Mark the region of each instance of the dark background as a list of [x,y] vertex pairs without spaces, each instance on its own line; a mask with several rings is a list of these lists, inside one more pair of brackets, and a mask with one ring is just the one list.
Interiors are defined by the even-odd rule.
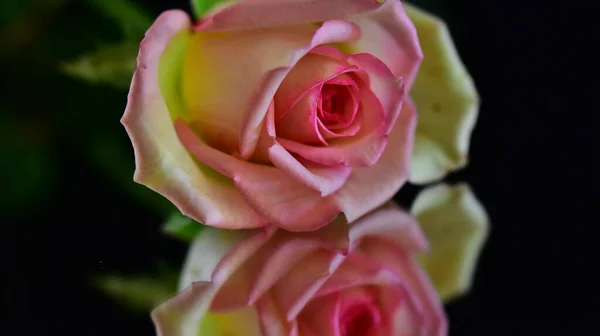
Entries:
[[[467,181],[487,209],[493,229],[482,255],[471,294],[447,305],[451,335],[589,335],[597,333],[594,322],[598,317],[598,280],[590,272],[598,266],[597,240],[592,229],[599,224],[597,213],[599,195],[597,156],[599,152],[597,113],[598,81],[592,66],[599,61],[589,48],[597,44],[598,28],[591,2],[442,0],[414,2],[446,19],[461,56],[474,79],[482,99],[480,117],[471,142],[470,166],[448,178],[452,181]],[[150,335],[154,330],[147,314],[134,315],[89,285],[91,275],[115,272],[138,274],[154,269],[159,260],[179,266],[187,246],[160,233],[158,228],[164,219],[159,199],[147,204],[136,199],[137,185],[132,187],[133,159],[130,144],[119,120],[126,102],[124,91],[101,86],[91,86],[46,69],[55,68],[54,61],[71,59],[100,42],[114,41],[120,32],[82,1],[72,1],[60,8],[53,21],[39,29],[37,35],[2,62],[0,120],[3,151],[0,171],[2,184],[1,241],[3,279],[8,279],[8,285],[2,285],[3,324],[0,335]],[[153,17],[167,8],[189,8],[187,1],[139,1]],[[399,201],[409,202],[419,189],[407,186],[398,196]],[[110,141],[122,150],[102,150],[101,141]],[[36,27],[26,26],[23,35]],[[120,161],[120,173],[113,172]]]

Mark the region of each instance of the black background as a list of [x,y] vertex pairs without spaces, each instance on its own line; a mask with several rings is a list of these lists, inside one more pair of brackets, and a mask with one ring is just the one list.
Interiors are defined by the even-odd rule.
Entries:
[[[474,79],[482,99],[480,117],[472,138],[470,164],[467,169],[451,176],[449,181],[468,181],[486,208],[492,221],[492,232],[483,253],[471,293],[447,306],[452,335],[593,335],[598,317],[598,282],[591,273],[598,266],[597,239],[592,230],[599,224],[596,208],[600,199],[597,175],[600,171],[595,157],[599,154],[597,114],[598,80],[593,68],[598,61],[589,46],[597,46],[598,20],[593,18],[592,2],[507,1],[447,1],[448,23],[462,58]],[[133,316],[88,285],[88,276],[116,270],[137,273],[151,268],[158,259],[179,264],[186,250],[184,245],[164,237],[156,230],[162,219],[136,203],[66,145],[60,152],[60,188],[46,204],[26,211],[24,215],[8,217],[8,224],[2,224],[2,277],[10,281],[3,286],[2,305],[8,308],[8,325],[15,324],[17,329],[0,329],[2,335],[148,335],[154,332],[148,316]],[[189,8],[187,1],[143,1],[156,14],[167,8]],[[417,191],[409,186],[397,197],[409,200]],[[126,138],[125,132],[120,130],[117,137]]]

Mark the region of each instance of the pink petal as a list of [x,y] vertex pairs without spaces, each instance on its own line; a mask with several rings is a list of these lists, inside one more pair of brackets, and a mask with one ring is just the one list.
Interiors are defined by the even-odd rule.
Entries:
[[[275,106],[276,120],[279,121],[289,110],[302,97],[304,93],[317,87],[321,84],[348,72],[355,71],[357,68],[348,64],[345,62],[336,60],[316,54],[311,52],[298,61],[298,62],[281,84],[275,98]],[[326,48],[321,45],[312,50]]]
[[358,17],[353,21],[360,27],[362,34],[362,38],[351,44],[351,49],[361,53],[367,53],[372,55],[379,59],[389,67],[394,75],[404,77],[405,83],[407,90],[411,88],[421,62],[423,56],[416,30],[412,22],[406,13],[402,5],[401,1],[391,1],[387,0],[379,9]]
[[[348,41],[356,39],[359,33],[355,25],[347,21],[333,20],[323,23],[314,33],[309,41],[305,41],[302,45],[294,45],[295,51],[290,45],[289,38],[276,41],[276,49],[288,50],[287,60],[281,59],[279,63],[269,61],[270,70],[264,73],[263,79],[255,85],[256,89],[253,93],[250,101],[245,107],[245,111],[240,133],[240,152],[243,158],[250,158],[258,142],[268,107],[286,75],[312,48],[320,45]],[[261,68],[256,65],[256,61],[264,61],[263,48],[269,48],[261,38],[252,42],[261,46],[261,48],[250,48],[256,53],[255,58],[250,58],[247,63],[239,61],[238,56],[232,53],[230,57],[235,58],[239,66],[243,66],[238,79],[239,83],[248,83],[247,72],[249,68]],[[281,26],[270,31],[281,31]],[[313,30],[315,25],[306,25]],[[302,26],[294,29],[307,29]],[[249,56],[246,51],[243,59]],[[294,50],[290,55],[289,50]]]
[[260,321],[263,336],[298,336],[298,328],[295,321],[288,322],[282,312],[277,305],[271,293],[267,293],[255,304]]
[[[257,273],[255,282],[253,284],[249,299],[249,304],[253,304],[262,296],[278,281],[288,272],[293,268],[296,267],[298,262],[322,247],[318,241],[305,240],[301,239],[295,239],[286,242],[273,251],[266,259]],[[310,274],[305,274],[304,276],[310,277]]]
[[371,54],[367,53],[348,55],[343,54],[336,49],[326,46],[320,46],[312,50],[312,53],[328,57],[343,62],[348,63],[367,73],[370,88],[381,103],[385,114],[385,123],[386,133],[389,134],[400,112],[405,94],[404,79],[402,76],[395,75],[384,62]]
[[404,81],[402,77],[395,76],[387,66],[380,60],[369,54],[357,54],[348,56],[350,63],[355,65],[362,70],[369,74],[369,78],[370,88],[381,104],[384,112],[384,124],[386,134],[390,133],[401,110],[405,94]]
[[[358,287],[340,292],[341,302],[341,317],[339,321],[340,327],[343,335],[358,335],[358,331],[362,335],[366,336],[375,334],[377,330],[381,329],[384,318],[382,315],[386,312],[378,306],[376,289],[371,286],[366,287]],[[394,291],[393,287],[390,291]]]
[[[302,95],[301,98],[294,102],[292,107],[284,114],[280,114],[280,118],[276,124],[276,131],[279,136],[298,142],[319,145],[325,145],[327,144],[319,132],[317,124],[317,111],[319,102],[321,95],[321,87],[317,86]],[[276,106],[282,104],[277,104],[278,100],[276,95]]]
[[176,120],[175,127],[181,142],[197,159],[234,181],[235,185],[242,195],[247,203],[274,225],[292,231],[311,231],[326,225],[338,215],[339,210],[331,198],[321,198],[319,194],[306,187],[277,168],[243,161],[207,146],[182,120]]
[[390,202],[388,205],[368,214],[360,219],[352,225],[349,233],[351,247],[357,246],[365,238],[372,237],[391,241],[409,252],[426,252],[428,246],[428,242],[415,218],[407,212],[403,211],[396,205]]
[[307,186],[314,190],[319,191],[322,197],[328,196],[339,189],[346,181],[350,175],[352,168],[343,166],[319,167],[312,167],[302,164],[280,145],[275,142],[273,146],[267,150],[272,163],[277,167],[302,182]]
[[375,335],[396,335],[403,336],[426,335],[427,328],[424,324],[424,318],[422,306],[416,301],[414,296],[408,294],[404,288],[398,287],[383,286],[378,288],[378,299],[381,310],[385,312],[385,320],[382,326],[381,333]]
[[373,285],[401,284],[401,280],[397,275],[381,267],[373,261],[378,259],[369,259],[357,253],[351,253],[340,265],[332,275],[328,279],[315,295],[315,297],[319,297],[328,295],[332,293],[348,289],[356,286]]
[[209,227],[202,228],[202,233],[196,237],[188,250],[187,256],[180,276],[179,289],[183,289],[195,281],[210,281],[214,284],[220,286],[254,251],[267,242],[274,232],[274,228],[270,227],[248,230],[226,230]]
[[402,250],[392,243],[379,240],[370,240],[362,243],[359,250],[366,255],[379,263],[385,268],[395,273],[402,280],[409,295],[413,295],[422,308],[423,312],[423,325],[425,329],[422,335],[443,336],[447,334],[447,323],[444,311],[438,294],[427,276],[416,262],[411,258]]
[[168,198],[186,215],[207,225],[230,228],[248,228],[264,226],[266,222],[247,204],[231,184],[224,184],[210,168],[203,166],[199,168],[178,140],[170,118],[169,111],[159,89],[158,80],[158,69],[161,56],[169,51],[168,46],[177,34],[185,32],[190,26],[189,18],[183,11],[174,10],[162,13],[147,32],[140,46],[137,69],[133,77],[125,113],[121,120],[131,139],[135,153],[136,169],[134,176],[135,181],[145,185]]
[[342,336],[340,329],[340,325],[341,297],[338,292],[331,295],[311,301],[302,312],[298,318],[299,324],[306,326],[316,335],[329,336]]
[[341,254],[332,252],[327,250],[319,250],[301,261],[289,272],[272,288],[272,292],[278,303],[288,320],[294,320],[303,310],[308,302],[313,299],[315,295],[331,274],[335,272],[336,268],[345,257]]
[[[298,265],[303,259],[305,264],[310,260],[317,264],[329,258],[333,252],[344,254],[348,246],[348,235],[347,224],[338,219],[320,230],[309,232],[291,233],[280,230],[273,240],[273,244],[262,251],[262,255],[258,256],[259,269],[256,270],[257,277],[252,286],[249,299],[249,305],[253,303],[283,277],[293,269],[299,269]],[[319,278],[322,274],[321,270],[314,274],[300,267],[302,278]],[[326,258],[314,261],[321,256]],[[316,252],[321,249],[325,252]],[[301,275],[294,271],[295,275]]]
[[316,0],[247,0],[238,2],[200,21],[196,28],[204,30],[225,30],[250,29],[264,27],[320,22],[335,19],[348,18],[374,10],[383,5],[373,0],[330,0],[326,1]]
[[388,145],[375,165],[364,168],[354,168],[351,175],[342,188],[333,195],[349,222],[352,222],[389,200],[407,180],[412,152],[414,133],[416,122],[416,114],[413,103],[407,97],[404,102],[399,116],[389,136]]
[[282,138],[278,138],[279,143],[288,150],[297,154],[308,160],[328,166],[333,165],[343,165],[351,167],[363,167],[372,165],[377,162],[387,143],[387,136],[385,132],[384,113],[381,104],[375,95],[367,88],[362,87],[360,90],[360,97],[361,105],[359,113],[362,115],[362,123],[360,131],[354,136],[345,138],[332,139],[327,147],[309,145]]

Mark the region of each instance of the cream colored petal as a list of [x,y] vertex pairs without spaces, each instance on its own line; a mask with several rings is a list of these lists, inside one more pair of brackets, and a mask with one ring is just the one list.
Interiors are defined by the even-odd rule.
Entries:
[[419,119],[417,128],[409,182],[418,184],[431,182],[443,178],[447,173],[464,167],[468,161],[468,153],[471,134],[476,122],[479,106],[479,99],[475,86],[456,49],[446,25],[441,19],[405,3],[404,7],[416,27],[424,57],[422,64],[410,93],[417,107]]
[[176,74],[181,63],[180,54],[185,50],[191,24],[187,14],[177,9],[161,14],[147,32],[141,44],[137,62],[137,68],[133,78],[124,115],[121,120],[133,144],[136,166],[134,181],[145,185],[163,195],[176,205],[185,215],[210,226],[237,228],[244,228],[264,226],[266,222],[250,208],[231,182],[205,165],[197,164],[178,140],[171,117],[185,116],[185,109],[176,99],[176,89],[168,79]]
[[466,293],[470,288],[478,259],[489,231],[489,220],[484,208],[475,197],[468,185],[464,184],[452,186],[445,184],[442,184],[425,189],[419,194],[412,207],[412,212],[419,222],[430,244],[430,253],[420,256],[419,260],[423,267],[429,274],[435,286],[444,300],[448,300]]

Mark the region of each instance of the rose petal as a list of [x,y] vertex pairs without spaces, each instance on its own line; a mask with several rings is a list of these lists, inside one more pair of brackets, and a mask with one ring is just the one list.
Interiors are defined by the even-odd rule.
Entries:
[[415,27],[403,8],[403,2],[387,0],[377,10],[358,17],[353,21],[359,26],[362,33],[362,38],[355,42],[347,44],[350,53],[368,53],[379,59],[390,68],[394,75],[403,77],[407,90],[411,88],[423,56]]
[[250,1],[239,1],[230,6],[207,17],[198,23],[197,29],[208,30],[242,30],[273,26],[279,27],[284,25],[310,23],[353,17],[373,10],[382,6],[379,2],[372,0],[330,0],[326,1],[312,0],[254,0]]
[[479,98],[476,88],[455,47],[447,27],[442,20],[413,6],[406,5],[406,11],[413,21],[419,35],[425,57],[411,92],[419,113],[419,121],[416,134],[410,181],[419,185],[441,179],[449,172],[454,171],[466,166],[468,159],[468,153],[471,134],[477,119],[479,107]]
[[401,109],[405,94],[404,79],[394,75],[388,67],[380,60],[369,54],[356,54],[348,56],[350,63],[355,65],[365,72],[369,74],[370,89],[379,101],[383,109],[385,134],[389,134],[394,126]]
[[[178,289],[182,290],[195,281],[211,281],[213,273],[223,258],[229,254],[249,253],[258,246],[251,248],[255,241],[259,246],[265,242],[269,235],[259,230],[221,230],[210,227],[205,227],[192,243],[188,251],[181,274]],[[228,261],[221,263],[221,273],[224,266],[231,268],[232,264]],[[241,262],[236,262],[234,267],[238,267]],[[238,246],[235,250],[231,251],[234,246]],[[227,260],[235,260],[230,256]],[[242,257],[248,257],[243,254]],[[249,238],[254,235],[255,237]]]
[[288,322],[282,312],[277,305],[271,293],[267,293],[256,303],[256,307],[260,321],[263,336],[298,336],[298,330],[297,323],[293,321]]
[[384,113],[381,104],[375,95],[367,88],[360,88],[360,96],[361,106],[359,112],[362,118],[362,124],[358,133],[351,137],[331,139],[327,147],[309,145],[282,138],[278,138],[278,142],[288,150],[297,154],[308,160],[328,166],[333,165],[343,165],[351,167],[361,167],[373,165],[379,158],[387,143],[387,136],[385,132],[386,125],[384,125]]
[[367,258],[359,253],[350,253],[328,279],[315,295],[315,297],[319,297],[324,296],[353,287],[367,285],[383,285],[394,284],[399,285],[402,279],[392,272],[386,269],[380,267],[375,263]]
[[186,56],[182,90],[185,103],[191,114],[191,118],[201,135],[211,146],[228,153],[233,153],[239,151],[241,133],[245,116],[255,110],[263,110],[263,118],[272,99],[275,90],[285,75],[289,66],[293,64],[296,54],[309,46],[319,27],[304,25],[306,26],[288,26],[278,29],[263,29],[217,33],[198,31],[194,31]]
[[406,252],[393,243],[383,240],[373,240],[364,240],[360,247],[360,252],[372,260],[376,260],[381,267],[394,273],[405,285],[404,287],[410,295],[414,295],[417,301],[422,306],[423,316],[424,335],[433,335],[442,336],[447,334],[447,323],[444,311],[438,295],[430,280],[424,272],[415,261],[410,258]]
[[151,314],[156,330],[158,336],[197,336],[200,322],[207,312],[211,302],[216,292],[216,287],[209,282],[194,282],[178,295],[154,309]]
[[453,298],[464,294],[470,289],[479,256],[483,247],[489,231],[489,219],[483,207],[472,192],[468,185],[462,184],[451,186],[443,184],[424,189],[413,202],[412,212],[418,220],[431,246],[430,253],[419,256],[419,262],[429,275],[443,300],[447,301]]
[[[186,215],[207,225],[232,228],[248,228],[264,226],[266,222],[249,207],[232,184],[227,182],[211,169],[203,165],[198,166],[180,143],[171,122],[169,112],[177,113],[174,103],[167,105],[159,87],[159,62],[161,58],[172,61],[175,53],[182,52],[179,43],[175,43],[175,39],[187,39],[186,31],[190,26],[189,18],[184,12],[175,10],[166,12],[159,16],[147,33],[141,44],[138,59],[138,66],[133,78],[124,115],[121,121],[129,134],[134,148],[136,163],[134,180],[162,194],[171,201]],[[169,63],[160,66],[170,67],[175,65]],[[177,33],[184,34],[176,38]],[[173,45],[168,44],[173,41]]]
[[270,160],[275,166],[299,180],[312,189],[320,192],[322,197],[328,196],[343,186],[351,173],[352,168],[340,165],[328,167],[312,167],[302,164],[280,145],[276,142],[269,148],[268,153]]
[[[256,271],[257,276],[252,286],[249,299],[249,304],[253,304],[261,296],[290,271],[295,274],[288,276],[315,279],[322,277],[323,269],[314,273],[310,273],[311,266],[306,269],[298,266],[299,263],[311,263],[321,265],[323,261],[328,259],[336,253],[344,254],[348,247],[348,226],[341,219],[337,219],[325,227],[317,231],[297,233],[291,233],[280,230],[274,240],[274,246],[265,250],[258,258],[260,264]],[[329,264],[323,264],[325,270],[329,270]],[[298,274],[295,270],[300,270],[303,274]],[[282,282],[288,284],[287,280]]]
[[262,336],[258,315],[253,307],[247,307],[235,310],[224,313],[207,313],[199,326],[198,331],[193,335],[233,335],[256,336]]
[[388,144],[377,163],[371,167],[361,168],[354,168],[352,173],[342,188],[332,195],[336,200],[349,222],[352,222],[391,199],[405,182],[408,176],[414,131],[416,124],[416,115],[413,104],[406,98],[399,116],[389,136]]
[[377,295],[381,311],[385,312],[385,317],[386,321],[382,325],[381,332],[375,335],[397,335],[402,336],[427,335],[423,323],[424,322],[422,305],[420,305],[416,298],[405,291],[403,287],[382,286],[377,288],[379,293]]
[[[314,33],[311,40],[304,44],[302,48],[298,48],[289,58],[286,64],[279,67],[274,68],[265,74],[263,79],[255,92],[251,101],[246,108],[241,129],[240,148],[240,152],[243,158],[249,158],[252,154],[257,144],[268,108],[276,92],[280,86],[284,78],[299,60],[315,47],[320,45],[353,40],[357,38],[359,32],[356,26],[350,22],[339,20],[332,20],[323,23]],[[257,53],[258,58],[264,57],[262,54],[262,48],[253,48]],[[243,82],[249,80],[244,76],[240,76],[239,80]],[[252,61],[246,64],[250,67],[256,67]],[[260,46],[265,46],[261,39],[260,41],[256,41]],[[314,24],[309,26],[314,28]],[[272,30],[281,30],[279,28]]]
[[[254,303],[292,268],[297,266],[298,262],[322,247],[317,241],[297,239],[286,242],[267,257],[259,271],[256,274],[256,279],[253,284],[249,299],[250,304]],[[305,274],[302,276],[311,277],[311,274]]]
[[411,253],[416,252],[425,252],[428,248],[428,242],[415,218],[408,213],[401,210],[398,206],[390,201],[387,205],[361,218],[352,225],[349,232],[349,236],[351,248],[357,246],[365,238],[371,237],[391,241]]
[[337,268],[345,257],[343,254],[337,253],[323,249],[315,252],[301,261],[289,272],[272,288],[272,292],[278,303],[288,320],[294,320],[303,310],[308,302],[313,299],[315,295],[331,274],[335,273]]
[[353,65],[367,73],[369,76],[363,76],[369,84],[369,88],[371,89],[382,105],[385,116],[385,124],[386,134],[390,133],[400,112],[405,93],[404,80],[402,76],[395,75],[386,64],[376,57],[368,53],[346,55],[333,48],[325,46],[320,46],[312,50],[312,53],[324,56],[346,63]]
[[182,121],[178,120],[174,123],[180,140],[188,150],[198,159],[229,178],[234,180],[235,185],[249,204],[274,225],[292,231],[308,231],[317,229],[328,224],[338,215],[339,210],[331,198],[323,198],[317,193],[309,189],[277,168],[243,161],[223,153],[208,146],[194,134],[192,130]]
[[275,97],[276,120],[278,121],[284,117],[292,106],[301,98],[303,93],[319,86],[325,82],[348,72],[356,71],[357,67],[349,65],[345,60],[341,61],[312,52],[327,47],[321,46],[317,46],[308,54],[298,61],[295,67],[291,70],[282,83]]
[[[293,102],[293,106],[283,114],[282,110],[277,107],[282,105],[276,94],[275,104],[276,118],[280,117],[276,124],[276,129],[279,136],[302,143],[321,145],[326,145],[327,143],[321,135],[318,129],[317,118],[317,110],[321,95],[321,86],[317,86],[306,92],[298,100]],[[278,110],[281,114],[277,116]]]
[[298,318],[298,322],[308,328],[316,335],[329,336],[342,336],[340,329],[341,296],[338,292],[331,295],[311,301],[305,308]]

